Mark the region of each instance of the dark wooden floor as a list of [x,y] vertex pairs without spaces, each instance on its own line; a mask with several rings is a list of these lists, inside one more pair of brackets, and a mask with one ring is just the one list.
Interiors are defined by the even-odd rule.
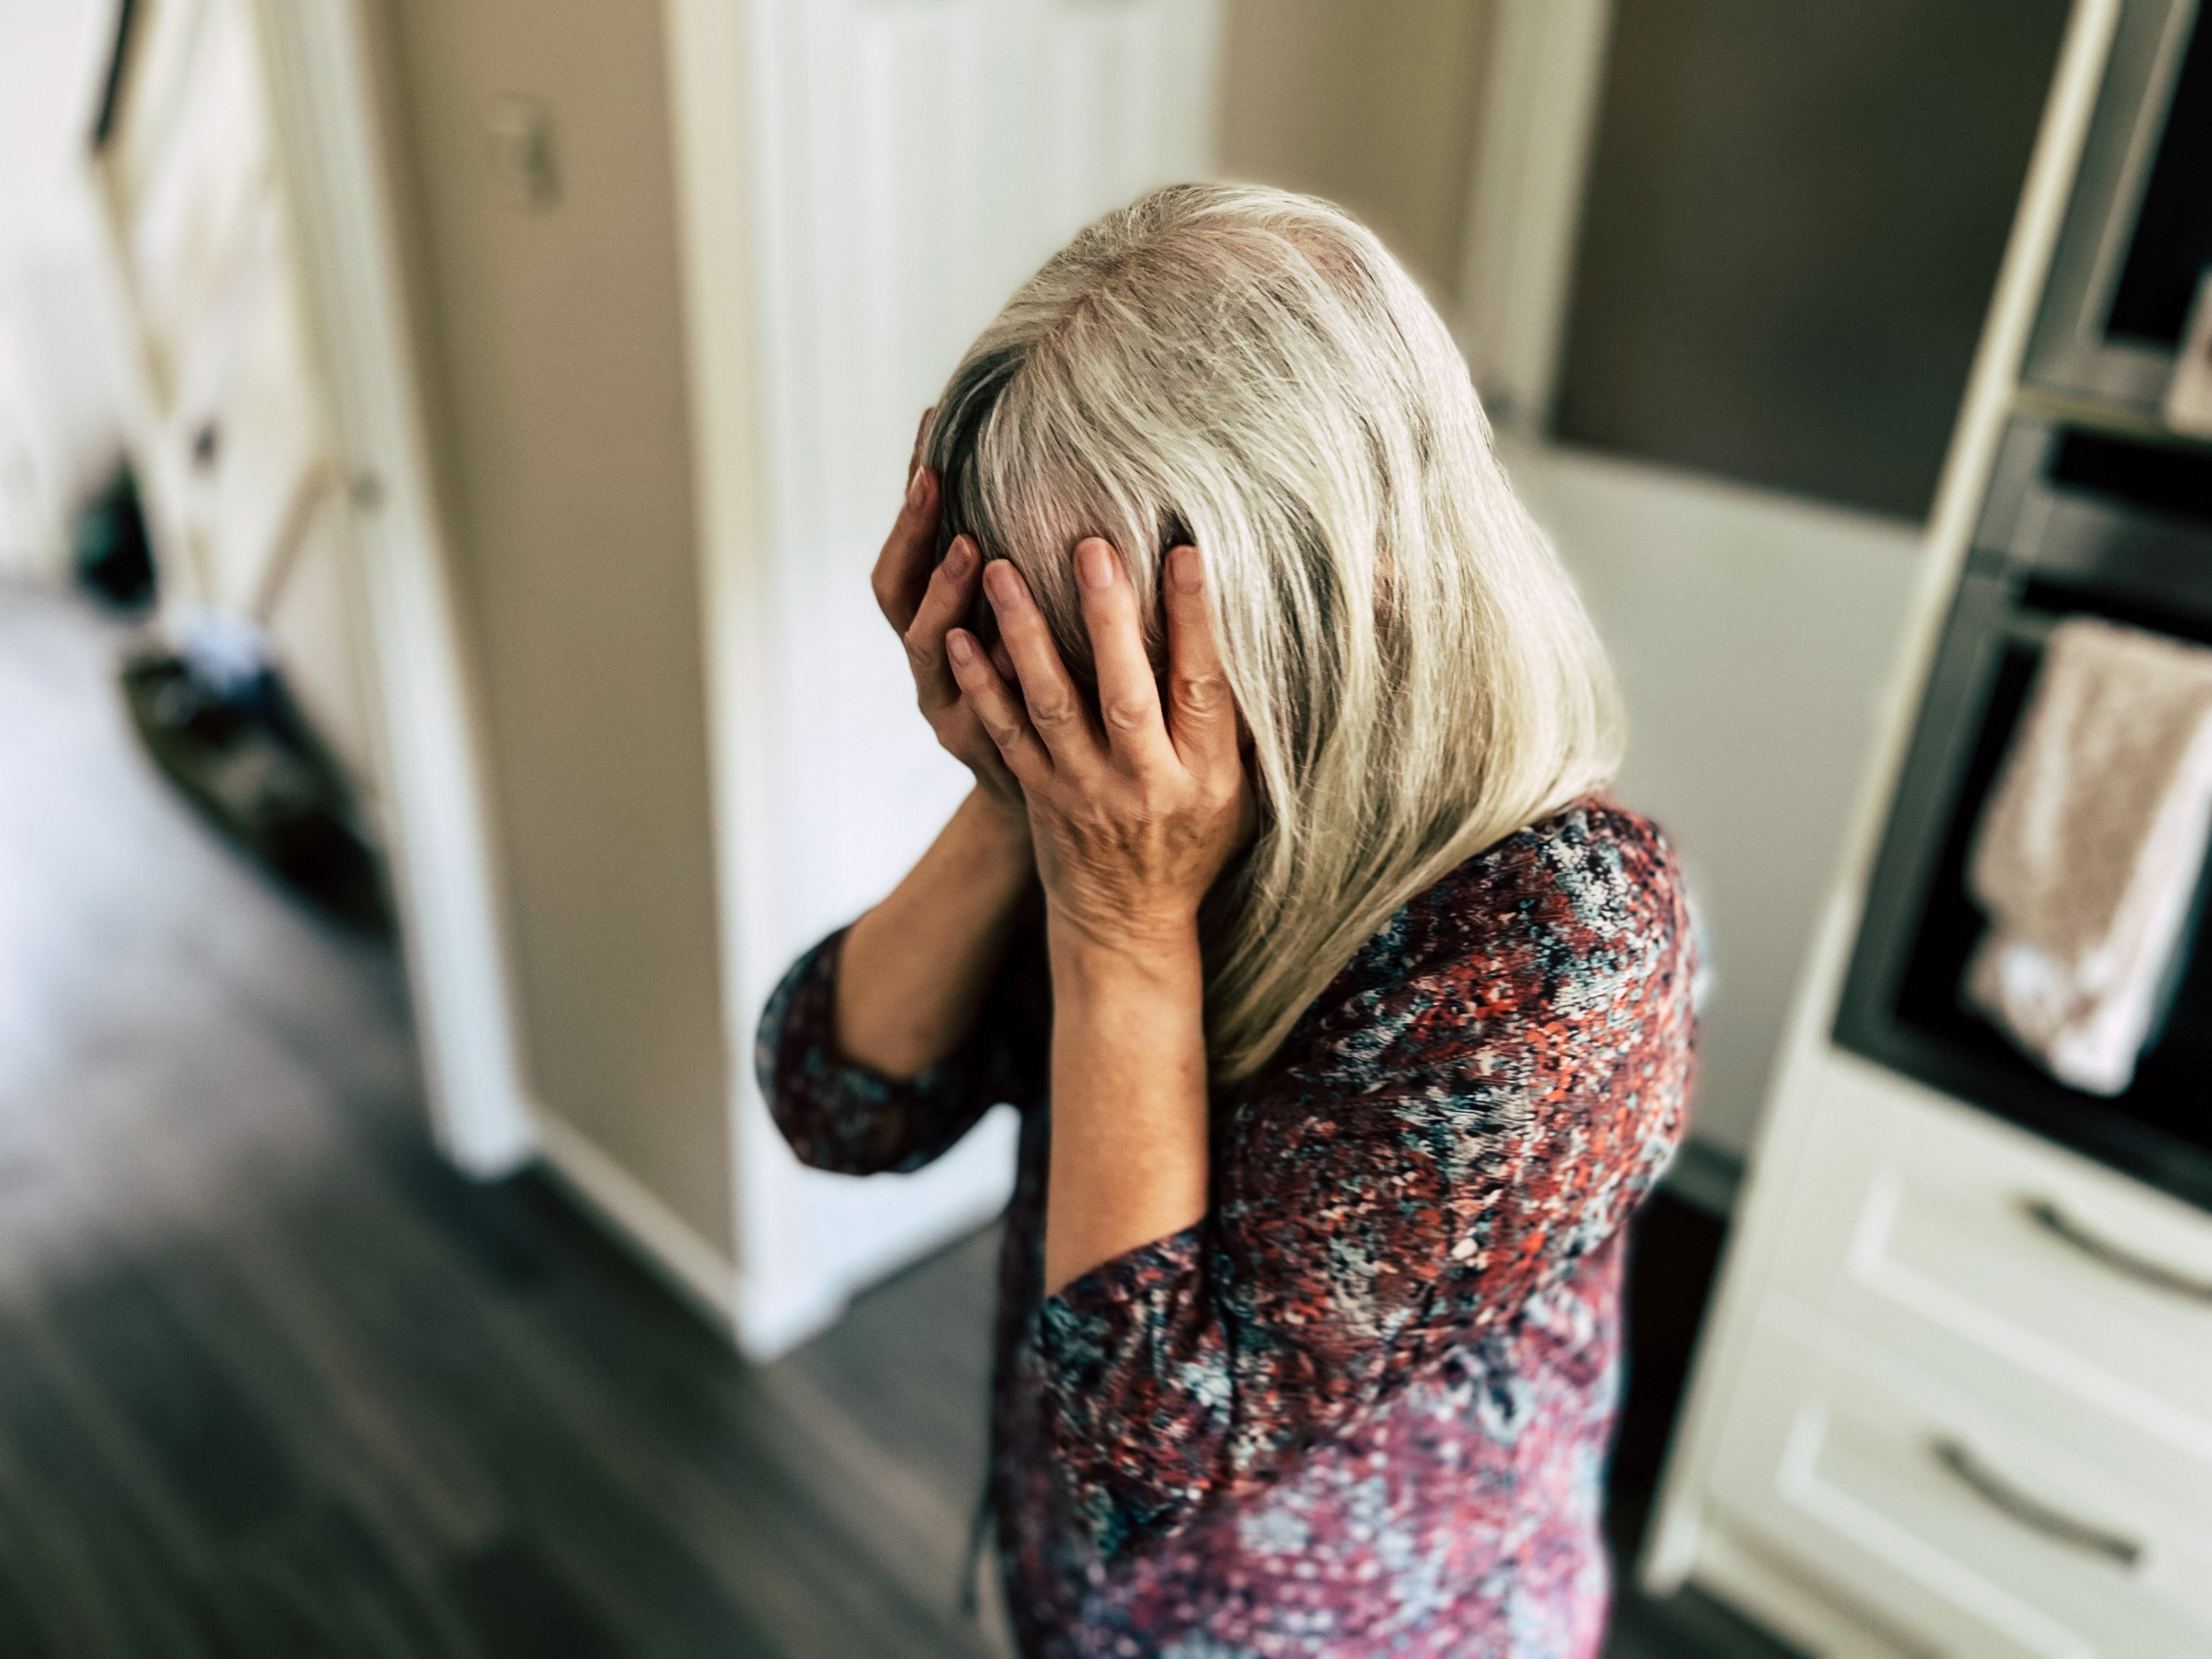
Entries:
[[[988,1656],[1006,1650],[989,1613],[972,1621],[957,1606],[962,1545],[981,1457],[992,1248],[988,1231],[869,1294],[831,1334],[773,1367],[744,1364],[537,1178],[476,1187],[453,1176],[429,1149],[402,988],[391,950],[324,923],[232,855],[161,784],[129,742],[110,673],[118,633],[72,599],[0,586],[0,1656]],[[1709,1605],[1655,1609],[1630,1600],[1612,1650],[1618,1659],[1759,1651]]]

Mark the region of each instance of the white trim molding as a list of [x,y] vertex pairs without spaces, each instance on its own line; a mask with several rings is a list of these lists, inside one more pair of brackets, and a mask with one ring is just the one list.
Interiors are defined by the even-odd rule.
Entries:
[[543,1164],[558,1183],[605,1224],[611,1236],[630,1246],[630,1253],[725,1335],[734,1334],[739,1300],[738,1271],[732,1261],[583,1133],[543,1109],[535,1115]]
[[397,890],[415,1019],[422,1043],[434,1132],[441,1149],[465,1174],[485,1179],[509,1173],[530,1159],[537,1140],[523,1081],[501,928],[489,804],[446,533],[435,501],[379,115],[368,0],[318,5],[254,0],[311,331],[319,346],[331,425],[351,501],[346,581],[362,618],[387,821],[382,828]]
[[1590,149],[1596,124],[1612,14],[1611,0],[1497,0],[1465,244],[1457,333],[1492,424],[1524,437],[1541,438],[1548,424],[1561,351]]
[[[752,1076],[751,1035],[776,965],[762,960],[757,918],[774,914],[776,837],[775,592],[768,540],[755,246],[748,7],[719,0],[666,0],[664,11],[685,309],[714,824],[724,1025],[730,1070],[730,1176],[739,1275],[749,1264],[744,1241],[758,1209],[778,1197],[746,1152],[746,1122],[764,1114]],[[811,1327],[833,1319],[842,1302],[822,1315],[809,1310],[784,1322]],[[726,1327],[753,1298],[733,1291]]]

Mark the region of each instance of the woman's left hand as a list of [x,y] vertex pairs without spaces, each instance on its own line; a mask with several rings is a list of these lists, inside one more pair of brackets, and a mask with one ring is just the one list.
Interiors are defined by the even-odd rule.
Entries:
[[1200,900],[1250,830],[1254,808],[1239,752],[1237,711],[1207,620],[1202,561],[1194,546],[1170,550],[1164,583],[1169,641],[1165,707],[1143,644],[1139,599],[1120,558],[1105,541],[1093,538],[1079,544],[1073,556],[1097,668],[1099,704],[1095,715],[1063,664],[1045,619],[1018,570],[1002,559],[986,568],[985,588],[1019,684],[1010,687],[971,633],[954,629],[945,641],[958,684],[1024,791],[1052,924],[1074,932],[1070,942],[1119,951],[1148,950],[1188,941]]

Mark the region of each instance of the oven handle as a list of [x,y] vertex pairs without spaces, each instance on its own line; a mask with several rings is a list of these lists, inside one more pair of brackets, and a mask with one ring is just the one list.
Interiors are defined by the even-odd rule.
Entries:
[[1986,1467],[1964,1442],[1950,1437],[1939,1437],[1929,1446],[1934,1458],[1950,1474],[1996,1510],[2030,1530],[2058,1543],[2104,1559],[2130,1571],[2140,1566],[2148,1553],[2147,1546],[2136,1539],[2074,1517],[2022,1492]]
[[2096,1235],[2068,1215],[2055,1201],[2047,1198],[2030,1196],[2021,1200],[2021,1211],[2032,1222],[2107,1268],[2151,1286],[2189,1300],[2212,1304],[2212,1280],[2198,1278],[2136,1254]]

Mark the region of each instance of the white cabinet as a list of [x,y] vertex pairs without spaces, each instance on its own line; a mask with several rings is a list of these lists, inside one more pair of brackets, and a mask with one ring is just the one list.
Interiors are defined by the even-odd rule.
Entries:
[[1726,1381],[1703,1393],[1694,1510],[1678,1470],[1670,1521],[1698,1573],[1824,1650],[1852,1650],[1803,1622],[1808,1608],[1850,1626],[1871,1651],[2051,1656],[2203,1654],[2212,1647],[2212,1303],[2145,1275],[2182,1282],[2212,1255],[2212,1220],[2088,1163],[1840,1054],[1809,1112],[1748,1301],[1730,1311]]
[[[1866,1010],[1905,1018],[1899,981],[1881,976],[1885,926],[1929,928],[1936,890],[1877,853],[1893,815],[1899,843],[1923,848],[1950,833],[1921,782],[1941,745],[1907,750],[1933,672],[2009,420],[2040,407],[2019,375],[2115,33],[2148,15],[2131,0],[2079,0],[1933,522],[1921,590],[1879,750],[1806,973],[1642,1565],[1644,1584],[1658,1594],[1694,1579],[1817,1655],[2151,1659],[2212,1653],[2212,1215],[2005,1121],[2044,1080],[1948,1050],[1927,1076],[1969,1079],[1983,1108],[1966,1104],[1861,1054],[1919,1066],[1926,1050],[1869,1043]],[[1875,971],[1850,963],[1863,919]],[[1881,920],[1909,906],[1918,922]],[[2113,418],[2074,409],[2068,422]]]
[[1796,1176],[1800,1209],[1770,1278],[1772,1291],[1944,1375],[1976,1374],[1990,1394],[2043,1382],[2074,1395],[2086,1419],[2103,1416],[2146,1430],[2158,1443],[2156,1473],[2189,1492],[2212,1493],[2212,1217],[2029,1134],[1841,1054],[1830,1070]]

